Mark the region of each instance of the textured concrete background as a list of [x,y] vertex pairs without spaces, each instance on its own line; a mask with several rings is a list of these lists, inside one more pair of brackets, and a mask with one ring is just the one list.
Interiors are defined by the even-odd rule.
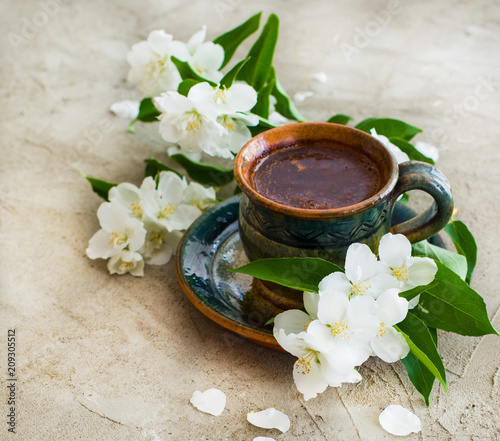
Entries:
[[[39,0],[0,2],[1,38],[1,173],[0,380],[6,377],[6,329],[16,327],[18,335],[19,398],[18,435],[6,432],[6,387],[0,388],[0,440],[250,440],[261,434],[281,440],[395,440],[378,425],[378,413],[389,404],[401,404],[413,410],[423,421],[422,433],[407,438],[411,440],[500,440],[500,339],[492,336],[471,339],[443,333],[439,341],[449,380],[449,395],[436,386],[429,409],[412,387],[402,366],[371,361],[362,366],[362,383],[331,390],[305,403],[292,384],[292,358],[258,346],[230,334],[201,315],[186,299],[176,283],[172,262],[164,267],[147,267],[145,278],[109,275],[104,261],[89,261],[84,254],[88,240],[99,227],[95,213],[100,201],[74,169],[79,167],[91,175],[115,181],[141,182],[144,157],[166,158],[155,125],[139,126],[135,136],[128,134],[125,123],[107,112],[111,103],[138,96],[127,80],[127,48],[160,27],[184,41],[206,23],[211,39],[260,10],[278,13],[282,23],[275,62],[279,78],[291,94],[311,90],[316,94],[298,106],[309,120],[324,120],[338,111],[354,116],[357,121],[369,116],[399,117],[425,130],[418,138],[441,147],[439,166],[452,182],[460,217],[476,235],[479,248],[478,264],[472,285],[485,298],[493,324],[500,330],[498,201],[499,193],[500,2],[494,1],[405,1],[382,28],[373,27],[374,15],[388,10],[389,1],[251,1],[233,0],[193,1],[61,1],[47,13]],[[255,428],[245,421],[246,412],[273,406],[289,414],[293,425],[287,434]],[[229,396],[226,410],[219,418],[200,413],[188,403],[193,391],[217,386]],[[328,74],[328,84],[315,83],[310,76],[322,70]]]

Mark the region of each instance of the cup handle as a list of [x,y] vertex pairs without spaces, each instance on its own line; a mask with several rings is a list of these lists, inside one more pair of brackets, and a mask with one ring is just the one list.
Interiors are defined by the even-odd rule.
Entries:
[[400,195],[408,191],[418,189],[430,194],[435,200],[426,211],[409,220],[392,227],[390,231],[394,234],[403,234],[413,243],[426,239],[435,234],[445,227],[451,217],[454,206],[450,183],[441,171],[429,164],[417,161],[409,161],[399,165],[399,178],[391,198],[390,205],[393,207]]

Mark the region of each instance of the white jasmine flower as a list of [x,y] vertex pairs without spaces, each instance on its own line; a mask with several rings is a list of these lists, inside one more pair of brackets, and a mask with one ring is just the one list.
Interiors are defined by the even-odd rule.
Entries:
[[145,240],[146,232],[142,224],[139,220],[130,217],[126,208],[115,202],[102,203],[97,212],[97,216],[102,228],[90,239],[88,247],[86,251],[87,255],[90,259],[102,258],[105,259],[120,254],[122,250],[137,251],[143,246]]
[[437,271],[437,266],[434,260],[426,257],[411,257],[411,243],[404,235],[400,234],[395,235],[388,233],[382,237],[379,246],[379,257],[385,271],[398,280],[398,288],[402,291],[407,291],[417,286],[430,284],[434,278]]
[[143,199],[144,212],[145,218],[163,225],[170,232],[177,230],[183,230],[189,227],[196,218],[201,214],[201,210],[196,207],[182,203],[184,196],[184,191],[188,186],[186,180],[181,178],[176,174],[172,172],[161,171],[159,177],[158,189],[146,193]]
[[178,41],[174,41],[172,35],[166,33],[162,30],[151,31],[146,41],[143,41],[133,45],[127,56],[127,60],[131,67],[128,78],[131,82],[135,83],[144,96],[155,96],[163,92],[171,90],[176,90],[181,81],[181,77],[176,67],[171,60],[172,55],[183,61],[187,61],[191,57],[184,43]]
[[219,115],[230,115],[239,112],[243,113],[248,112],[254,107],[257,101],[257,92],[250,86],[243,83],[234,83],[228,90],[223,86],[214,88],[207,82],[195,84],[190,90],[188,94],[189,99],[196,101],[205,101],[213,103]]
[[383,410],[379,417],[379,421],[382,427],[388,432],[393,435],[400,436],[406,436],[412,433],[417,433],[421,431],[421,422],[418,417],[407,409],[399,405],[391,405]]
[[406,357],[410,349],[404,337],[393,326],[404,320],[408,312],[409,304],[407,300],[399,296],[399,291],[396,289],[390,289],[381,294],[374,303],[371,313],[378,318],[378,330],[376,336],[371,340],[371,344],[374,354],[386,362],[391,363]]
[[338,386],[345,382],[356,382],[361,380],[361,376],[354,369],[356,361],[352,353],[345,351],[343,347],[338,347],[335,352],[326,353],[331,348],[328,342],[320,338],[314,333],[310,334],[308,330],[317,321],[315,315],[318,310],[318,294],[304,292],[304,303],[307,313],[299,310],[289,310],[277,315],[275,319],[273,333],[277,341],[285,350],[298,358],[294,364],[293,377],[298,390],[303,394],[305,401],[314,398],[329,386]]
[[279,411],[274,408],[269,408],[259,412],[251,412],[247,414],[247,421],[256,426],[261,428],[272,429],[277,429],[284,433],[288,431],[290,427],[290,420],[288,416],[282,412]]
[[168,263],[175,251],[183,233],[176,231],[169,232],[166,227],[150,220],[146,220],[144,224],[147,231],[145,242],[140,251],[143,256],[146,263],[154,265],[162,265]]
[[205,152],[212,156],[216,156],[230,159],[252,138],[251,133],[247,126],[253,126],[258,124],[259,120],[256,115],[246,114],[255,106],[257,99],[257,93],[251,86],[241,83],[235,83],[228,90],[224,87],[213,87],[207,83],[199,83],[190,89],[188,98],[197,102],[208,102],[213,104],[218,113],[217,122],[226,130],[226,134],[221,136],[209,149],[205,149]]
[[176,92],[167,92],[154,99],[155,105],[162,113],[159,118],[160,120],[159,131],[164,140],[168,142],[178,143],[182,149],[197,153],[203,151],[212,151],[217,148],[217,141],[226,133],[226,129],[217,122],[218,113],[213,104],[205,101],[194,101]]
[[191,182],[183,192],[183,203],[188,205],[192,205],[198,208],[202,212],[209,208],[217,203],[215,189],[212,187],[205,187],[200,184],[195,182]]
[[191,37],[186,46],[190,54],[189,63],[192,68],[201,76],[204,78],[217,83],[222,79],[223,75],[219,70],[222,65],[225,56],[224,49],[219,45],[212,42],[205,42],[206,34],[206,26],[203,26],[201,30],[196,33]]
[[421,153],[425,156],[431,159],[435,162],[437,162],[439,158],[439,150],[433,145],[423,142],[419,141],[415,143],[415,148]]
[[326,277],[320,282],[319,287],[320,292],[339,292],[349,296],[358,296],[368,295],[375,298],[382,292],[388,289],[397,287],[398,283],[388,274],[384,274],[385,268],[378,262],[376,257],[367,245],[363,244],[355,243],[350,245],[347,251],[345,263],[345,273],[339,272],[333,273]]
[[328,292],[324,293],[320,293],[320,298],[318,306],[318,320],[313,321],[309,326],[307,332],[314,336],[320,344],[326,348],[328,352],[335,353],[341,351],[345,354],[349,353],[351,362],[345,370],[348,372],[355,366],[362,364],[373,352],[370,343],[371,339],[375,336],[379,322],[370,312],[374,302],[373,298],[366,296],[354,296],[350,301],[346,295],[338,292]]
[[110,106],[110,110],[114,113],[119,117],[128,121],[132,121],[136,119],[138,115],[140,106],[140,102],[133,100],[123,100],[125,101],[116,102]]
[[201,391],[195,391],[192,396],[190,400],[191,404],[196,408],[201,411],[216,416],[220,416],[225,408],[226,402],[226,396],[223,392],[219,390],[214,388],[210,388],[202,393]]
[[372,128],[370,131],[371,135],[384,144],[385,147],[388,148],[395,157],[398,164],[408,161],[410,160],[407,154],[399,149],[396,145],[392,144],[386,136],[377,134],[376,129]]
[[107,266],[110,274],[117,274],[122,275],[128,272],[134,276],[144,276],[144,261],[141,253],[124,250],[119,254],[112,256],[108,262]]
[[138,219],[141,220],[143,216],[143,203],[142,199],[145,194],[156,189],[156,184],[152,177],[146,177],[144,180],[140,188],[130,183],[121,183],[110,189],[108,196],[110,202],[115,202],[125,207],[128,211],[129,215]]

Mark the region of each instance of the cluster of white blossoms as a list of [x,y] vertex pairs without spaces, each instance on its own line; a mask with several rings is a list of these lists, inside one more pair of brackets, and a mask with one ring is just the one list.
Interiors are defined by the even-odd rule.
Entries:
[[[228,88],[220,84],[223,75],[220,71],[225,56],[223,47],[210,41],[205,42],[206,28],[205,26],[185,43],[174,40],[173,36],[161,30],[152,31],[146,41],[139,42],[132,47],[127,57],[131,69],[128,77],[146,97],[154,97],[154,104],[161,113],[159,131],[165,141],[178,144],[183,152],[192,153],[204,152],[208,155],[231,159],[252,136],[248,127],[257,125],[260,118],[250,113],[257,101],[257,92],[245,82],[236,82]],[[207,81],[194,85],[186,97],[177,91],[182,79],[177,67],[172,60],[172,56],[187,63],[196,74]],[[114,104],[111,109],[118,114],[129,115],[138,112],[138,107],[128,101]],[[210,82],[217,85],[213,87]]]
[[294,365],[293,375],[296,386],[306,400],[315,397],[329,386],[336,387],[344,383],[355,383],[362,379],[356,368],[373,355],[391,363],[407,356],[409,348],[404,336],[393,327],[405,319],[409,309],[418,304],[418,297],[409,302],[398,293],[430,283],[438,270],[433,259],[411,256],[411,244],[405,236],[388,233],[381,239],[379,247],[379,260],[367,245],[357,243],[350,246],[347,252],[345,264],[345,273],[335,272],[324,278],[319,285],[319,293],[304,292],[304,304],[306,312],[299,310],[290,310],[277,315],[274,322],[274,337],[283,348],[298,358]]
[[223,86],[212,87],[208,82],[202,82],[193,86],[189,91],[188,95],[184,96],[175,91],[163,93],[154,99],[155,106],[161,111],[159,131],[164,140],[168,142],[177,143],[183,150],[194,153],[206,152],[208,155],[231,159],[252,136],[248,127],[257,125],[259,121],[257,116],[249,113],[257,101],[257,93],[251,86],[241,83],[235,83],[228,90]]
[[168,262],[173,254],[182,234],[205,209],[216,203],[215,191],[212,187],[206,188],[194,182],[189,183],[175,173],[162,171],[159,175],[157,183],[152,177],[146,177],[139,188],[131,183],[122,183],[109,190],[109,202],[102,203],[97,212],[101,228],[90,240],[86,253],[90,259],[109,259],[108,268],[111,274],[122,274],[129,273],[135,276],[143,276],[144,264],[162,265]]

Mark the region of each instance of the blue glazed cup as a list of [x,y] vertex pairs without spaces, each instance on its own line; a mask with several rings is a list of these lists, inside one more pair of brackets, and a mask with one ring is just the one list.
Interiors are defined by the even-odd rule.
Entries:
[[[239,231],[243,246],[250,260],[285,257],[320,257],[343,266],[347,249],[353,243],[359,242],[366,244],[376,253],[382,236],[390,231],[403,234],[412,242],[420,241],[434,235],[448,223],[453,210],[453,201],[450,184],[444,175],[435,167],[422,162],[410,161],[398,165],[392,153],[378,140],[365,132],[342,125],[327,123],[298,123],[271,129],[256,136],[243,147],[235,161],[235,177],[243,193],[240,205],[239,220]],[[263,156],[282,148],[320,145],[333,149],[338,148],[339,143],[361,151],[375,162],[382,175],[382,182],[377,193],[363,201],[346,207],[327,209],[307,209],[284,205],[269,199],[256,191],[254,177],[256,161]],[[434,201],[428,209],[411,220],[391,227],[391,219],[394,207],[400,195],[415,188],[431,195]]]

